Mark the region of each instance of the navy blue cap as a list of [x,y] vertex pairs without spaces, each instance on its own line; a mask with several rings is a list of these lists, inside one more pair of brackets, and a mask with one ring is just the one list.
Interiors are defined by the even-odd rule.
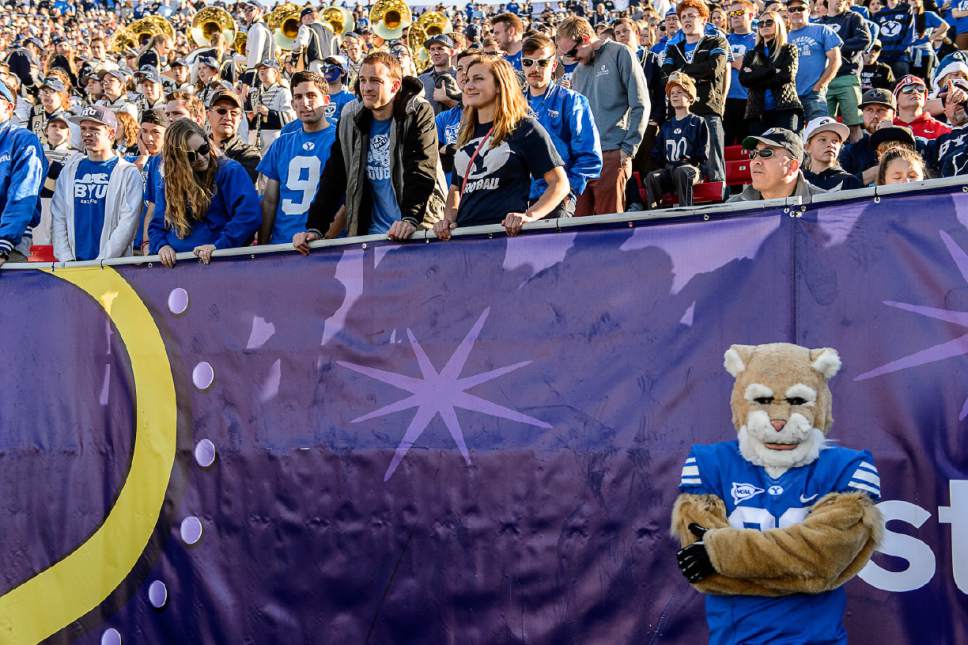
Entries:
[[272,58],[268,58],[261,61],[256,67],[257,68],[268,67],[276,69],[279,69],[279,62]]
[[63,92],[67,90],[62,80],[56,77],[46,77],[40,85],[41,88],[46,87],[56,92]]
[[202,56],[197,59],[197,62],[200,64],[205,65],[214,69],[219,69],[220,67],[219,63],[214,57],[208,56]]

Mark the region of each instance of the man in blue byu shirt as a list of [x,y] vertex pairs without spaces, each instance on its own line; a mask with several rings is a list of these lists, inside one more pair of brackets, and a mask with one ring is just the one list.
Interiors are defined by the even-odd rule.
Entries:
[[[524,40],[522,63],[527,85],[526,97],[531,108],[540,124],[545,128],[564,162],[570,185],[570,193],[560,205],[546,217],[550,219],[573,216],[577,198],[583,191],[588,181],[599,176],[603,163],[599,136],[587,99],[580,94],[551,82],[557,60],[555,43],[549,38],[539,34]],[[532,204],[537,201],[547,188],[547,183],[542,178],[533,180],[529,200]]]
[[259,172],[268,179],[262,201],[262,224],[259,237],[261,243],[289,243],[295,234],[305,230],[307,212],[318,187],[319,179],[329,157],[336,135],[336,129],[324,116],[329,101],[328,83],[320,73],[303,71],[293,75],[291,83],[293,104],[301,129],[281,135],[269,148],[258,167]]
[[841,65],[841,39],[829,26],[809,23],[809,5],[803,0],[790,0],[787,6],[787,19],[790,26],[788,41],[796,46],[799,54],[796,81],[797,92],[803,107],[803,121],[808,122],[819,116],[828,116],[826,96],[827,88],[835,77]]
[[118,157],[114,149],[115,134],[118,127],[117,119],[112,109],[102,106],[93,106],[85,109],[80,116],[72,119],[80,128],[86,156],[76,155],[68,159],[58,177],[51,204],[54,254],[59,261],[80,261],[123,257],[131,254],[132,243],[140,223],[143,204],[143,182],[140,171],[135,165]]

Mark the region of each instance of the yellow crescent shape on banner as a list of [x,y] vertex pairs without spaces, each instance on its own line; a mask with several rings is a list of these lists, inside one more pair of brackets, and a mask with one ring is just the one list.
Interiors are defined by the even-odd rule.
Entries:
[[0,643],[33,644],[50,636],[95,608],[120,584],[136,564],[155,528],[165,497],[176,451],[176,395],[169,361],[160,332],[147,308],[133,288],[114,269],[95,267],[57,270],[51,274],[82,289],[102,307],[114,324],[126,348],[132,369],[136,395],[136,432],[130,470],[114,506],[100,527],[74,551],[47,569],[0,597]]

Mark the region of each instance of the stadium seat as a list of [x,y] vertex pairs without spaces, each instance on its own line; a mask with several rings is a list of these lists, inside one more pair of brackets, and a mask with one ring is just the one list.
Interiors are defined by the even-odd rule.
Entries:
[[751,179],[749,163],[748,159],[743,160],[726,160],[726,185],[731,187],[744,185],[750,183]]
[[734,145],[724,147],[724,158],[726,162],[735,161],[748,160],[749,156],[747,151],[740,145]]
[[[725,186],[724,182],[702,182],[697,184],[693,188],[693,205],[709,204],[722,202],[724,197],[723,193]],[[674,193],[666,193],[661,200],[661,206],[666,207],[674,206],[678,204],[677,197]]]
[[27,262],[43,262],[50,263],[55,261],[55,259],[52,245],[34,245],[30,247],[30,254]]

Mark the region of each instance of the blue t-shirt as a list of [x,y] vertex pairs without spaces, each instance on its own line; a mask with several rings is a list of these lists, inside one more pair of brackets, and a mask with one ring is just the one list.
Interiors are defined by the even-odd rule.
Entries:
[[696,47],[698,45],[698,41],[694,43],[683,42],[683,51],[685,58],[688,63],[692,63]]
[[[764,531],[775,528],[784,528],[803,522],[811,506],[828,493],[864,492],[876,501],[880,499],[880,479],[870,452],[837,447],[823,449],[812,464],[788,470],[778,478],[772,478],[763,467],[752,464],[741,455],[737,441],[693,447],[683,467],[680,488],[681,493],[717,495],[725,504],[730,527]],[[755,596],[706,595],[706,611],[711,644],[740,643],[848,643],[843,623],[846,595],[842,587],[822,594],[799,594],[770,598]]]
[[514,69],[518,71],[522,71],[522,65],[523,49],[516,54],[505,55],[504,58]]
[[269,179],[279,182],[279,197],[276,209],[270,243],[277,244],[290,242],[295,234],[305,230],[307,212],[317,190],[319,179],[329,157],[336,135],[336,127],[330,126],[309,134],[302,129],[282,135],[272,143],[256,169]]
[[349,103],[356,99],[355,95],[344,89],[337,93],[329,95],[330,102],[325,109],[325,116],[332,125],[337,125],[343,108]]
[[909,54],[908,50],[914,41],[915,33],[915,21],[908,4],[900,3],[892,9],[885,6],[872,17],[872,21],[878,24],[879,30],[878,38],[882,44],[881,61],[888,62],[898,60],[906,60]]
[[393,122],[392,118],[384,121],[374,119],[371,125],[367,155],[367,178],[371,185],[373,193],[372,215],[368,234],[378,234],[387,233],[394,222],[400,220],[402,216],[392,183],[390,172],[390,158],[389,133]]
[[[730,46],[731,53],[734,60],[742,60],[746,52],[754,48],[756,43],[756,36],[753,32],[746,34],[736,34],[732,33],[727,36],[727,40]],[[739,71],[731,67],[731,81],[728,93],[726,98],[746,100],[748,97],[748,90],[739,82]]]
[[[923,36],[914,41],[913,47],[928,50],[933,50],[930,40],[931,34],[936,28],[942,24],[943,20],[938,14],[932,11],[924,11],[924,17],[925,31]],[[962,4],[968,5],[968,1],[963,0]]]
[[810,92],[822,75],[827,63],[827,52],[842,45],[843,41],[829,26],[815,24],[808,24],[788,34],[788,41],[796,46],[798,51],[798,67],[796,77],[796,86],[798,95],[804,95]]
[[106,195],[111,173],[118,162],[118,157],[114,156],[106,161],[93,161],[88,158],[81,160],[76,171],[74,186],[74,220],[75,242],[75,260],[95,260],[100,255],[100,243],[104,224]]
[[[960,34],[968,32],[968,17],[962,17],[960,18],[954,18],[954,26],[957,34]],[[951,9],[954,10],[964,11],[968,10],[968,0],[958,0],[952,2]]]

